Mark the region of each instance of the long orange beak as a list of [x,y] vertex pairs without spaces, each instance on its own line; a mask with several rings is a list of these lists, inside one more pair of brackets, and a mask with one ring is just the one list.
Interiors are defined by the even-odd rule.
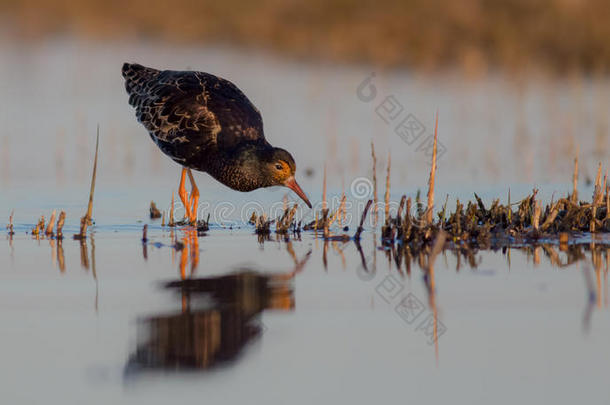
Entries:
[[293,175],[284,182],[284,185],[294,191],[307,205],[311,210],[312,206],[309,200],[306,195],[296,181]]

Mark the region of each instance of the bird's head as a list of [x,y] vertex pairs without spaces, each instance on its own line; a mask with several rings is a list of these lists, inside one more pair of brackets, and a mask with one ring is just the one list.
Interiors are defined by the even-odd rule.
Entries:
[[312,205],[306,195],[295,180],[295,174],[296,166],[293,158],[290,153],[283,149],[279,148],[272,148],[261,160],[262,166],[261,170],[267,180],[268,186],[286,186],[292,190],[312,209]]

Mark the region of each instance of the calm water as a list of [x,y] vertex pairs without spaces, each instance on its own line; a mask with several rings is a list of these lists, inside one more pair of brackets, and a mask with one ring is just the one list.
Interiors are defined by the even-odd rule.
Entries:
[[[428,167],[426,151],[401,139],[378,113],[380,103],[390,95],[403,107],[397,120],[411,113],[425,128],[425,140],[437,107],[440,113],[439,135],[445,149],[437,175],[437,200],[469,199],[475,190],[488,202],[494,197],[519,199],[538,186],[545,201],[570,191],[572,157],[578,145],[581,162],[581,196],[588,199],[592,191],[588,182],[598,161],[608,164],[608,81],[577,79],[555,82],[536,77],[524,82],[499,77],[469,81],[452,76],[433,77],[375,72],[376,97],[368,102],[361,84],[374,69],[296,64],[256,53],[132,44],[98,44],[65,40],[33,44],[1,43],[0,213],[2,230],[14,208],[15,236],[3,236],[0,256],[1,390],[7,403],[165,403],[178,400],[203,400],[218,403],[380,403],[401,401],[491,403],[607,403],[606,371],[609,361],[608,236],[582,238],[583,246],[543,246],[458,256],[448,251],[436,258],[433,295],[418,263],[397,265],[369,223],[359,252],[355,243],[326,243],[309,232],[290,242],[276,237],[261,243],[243,219],[254,209],[274,213],[286,193],[279,189],[242,194],[226,190],[203,174],[196,175],[203,199],[200,214],[212,216],[213,229],[198,238],[179,228],[175,233],[146,217],[150,200],[167,209],[180,169],[156,150],[128,107],[118,70],[125,59],[157,66],[206,70],[234,80],[262,110],[268,140],[295,153],[302,185],[313,201],[320,201],[323,164],[327,162],[331,200],[335,204],[344,184],[349,203],[348,234],[355,232],[354,221],[370,193],[370,141],[375,141],[378,159],[379,192],[382,196],[388,150],[392,151],[392,200],[426,187]],[[53,209],[67,211],[66,236],[75,232],[86,205],[96,124],[101,125],[100,160],[94,210],[93,237],[83,244],[73,240],[35,240],[28,232],[42,213],[47,219]],[[148,244],[141,243],[142,225],[149,223]],[[182,251],[172,247],[177,240],[186,244]],[[312,219],[311,211],[301,211],[303,219]]]

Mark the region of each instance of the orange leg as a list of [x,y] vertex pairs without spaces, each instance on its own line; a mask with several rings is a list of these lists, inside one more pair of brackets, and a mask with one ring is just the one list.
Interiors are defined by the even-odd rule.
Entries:
[[187,170],[188,169],[184,168],[182,170],[178,193],[181,200],[185,209],[185,217],[189,219],[189,221],[192,215],[191,214],[189,200],[185,186],[185,181]]
[[199,198],[200,196],[199,192],[192,174],[191,169],[187,169],[187,170],[191,184],[191,194],[188,202],[190,207],[188,211],[190,211],[189,220],[192,224],[196,224],[197,220]]

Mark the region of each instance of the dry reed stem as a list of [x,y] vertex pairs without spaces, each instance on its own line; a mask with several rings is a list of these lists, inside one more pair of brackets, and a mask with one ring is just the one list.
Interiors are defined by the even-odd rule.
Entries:
[[512,222],[512,215],[511,200],[511,196],[510,187],[508,190],[508,221],[509,227]]
[[386,187],[384,199],[384,204],[385,224],[389,224],[390,217],[389,216],[390,183],[391,165],[391,154],[392,153],[388,152],[388,162],[386,178]]
[[434,195],[434,189],[436,168],[437,148],[438,124],[438,112],[437,110],[435,122],[435,127],[433,147],[433,151],[431,167],[429,182],[428,199],[426,215],[426,223],[431,225],[433,217]]
[[255,232],[259,235],[268,235],[270,232],[270,225],[272,221],[268,221],[265,214],[263,212],[263,214],[257,217],[256,219],[255,228]]
[[606,185],[606,219],[610,219],[610,186],[608,185]]
[[40,234],[40,232],[44,232],[45,228],[45,221],[44,216],[41,216],[41,217],[34,228],[32,230],[32,235],[36,236],[38,240],[38,238]]
[[539,201],[535,201],[535,205],[533,214],[532,219],[532,225],[535,231],[538,232],[539,230],[539,222],[541,214],[541,206]]
[[[325,221],[324,228],[324,237],[327,238],[330,236],[329,228],[331,227],[335,220],[339,218],[341,211],[339,207],[327,221]],[[340,206],[344,206],[346,198],[347,197],[343,196],[341,201]]]
[[55,224],[56,210],[53,210],[49,221],[46,229],[45,234],[47,236],[51,236],[53,235],[53,231]]
[[373,195],[374,207],[373,211],[374,215],[374,224],[377,225],[378,219],[378,199],[377,188],[376,165],[376,156],[373,142],[371,142],[371,152],[373,163],[372,169],[373,171]]
[[162,221],[161,226],[164,227],[165,227],[165,211],[163,211],[162,214]]
[[74,234],[74,239],[78,239],[83,240],[86,238],[86,232],[88,225],[87,218],[86,214],[85,216],[81,217],[80,228],[79,234],[75,235]]
[[608,174],[608,169],[606,169],[606,172],[605,172],[603,181],[601,185],[601,199],[603,200],[607,184]]
[[579,203],[578,202],[578,154],[574,159],[573,181],[573,192],[571,198],[572,202],[575,204]]
[[13,222],[14,210],[12,210],[10,215],[9,218],[9,223],[7,226],[9,236],[15,235],[14,234],[14,230]]
[[78,234],[74,235],[74,239],[78,239],[82,240],[87,238],[87,227],[92,224],[91,219],[93,215],[93,195],[95,191],[95,179],[97,176],[97,158],[100,140],[100,127],[98,124],[97,129],[97,135],[95,143],[95,156],[93,160],[93,173],[91,176],[91,187],[89,191],[89,203],[87,206],[87,211],[81,219],[80,224],[80,231]]
[[63,238],[63,228],[66,216],[66,213],[63,211],[61,211],[59,217],[57,221],[56,230],[56,238],[59,240]]
[[598,165],[598,168],[596,176],[595,185],[593,196],[593,205],[596,206],[601,204],[603,197],[601,178],[602,166],[601,161]]
[[172,191],[172,196],[170,209],[169,220],[168,226],[173,227],[175,226],[174,215],[174,191]]
[[549,214],[540,228],[544,232],[553,222],[556,218],[559,212],[559,207],[560,203],[558,202],[552,205],[551,209]]
[[92,209],[94,194],[96,178],[98,157],[99,143],[99,124],[97,128],[96,145],[91,183],[89,199],[87,211],[85,215],[81,218],[81,222],[79,234],[73,235],[74,239],[81,240],[86,240],[86,235],[87,227],[92,224]]
[[92,209],[94,194],[96,178],[97,167],[98,159],[99,137],[99,125],[97,126],[96,147],[95,152],[93,172],[92,176],[88,206],[86,217],[89,226],[91,224],[92,214]]
[[323,212],[328,209],[327,208],[327,170],[326,163],[324,164],[323,181],[323,186],[322,205],[322,210]]
[[601,187],[601,174],[602,166],[601,161],[598,165],[598,168],[596,176],[595,185],[592,200],[592,204],[591,211],[592,215],[590,225],[590,232],[595,232],[596,226],[597,206],[601,204],[603,200],[603,193]]
[[343,177],[342,182],[342,187],[341,202],[339,206],[338,219],[339,224],[342,226],[343,224],[343,210],[345,207],[344,201],[345,199],[345,182]]
[[343,219],[346,218],[346,197],[345,193],[343,193],[339,209],[340,211],[340,217],[341,221],[340,224],[342,227],[343,223]]
[[288,233],[290,226],[292,223],[298,207],[298,204],[295,203],[292,208],[288,209],[288,207],[284,208],[284,213],[280,219],[276,223],[276,233],[280,233],[283,234]]

